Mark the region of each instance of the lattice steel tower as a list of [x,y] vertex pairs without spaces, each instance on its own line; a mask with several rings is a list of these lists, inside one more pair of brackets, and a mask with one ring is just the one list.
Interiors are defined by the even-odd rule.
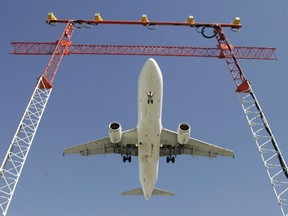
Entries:
[[[239,17],[229,24],[201,23],[195,22],[194,17],[190,16],[186,22],[150,22],[146,15],[143,15],[140,21],[124,21],[110,20],[106,21],[101,18],[100,14],[96,14],[94,20],[59,20],[51,13],[49,13],[47,23],[52,24],[63,23],[67,24],[60,38],[56,43],[22,42],[12,42],[13,54],[36,55],[52,55],[44,73],[40,76],[35,89],[14,136],[0,169],[0,207],[3,216],[6,216],[8,208],[10,204],[35,135],[42,116],[44,112],[52,90],[53,86],[52,84],[58,68],[64,55],[73,54],[129,55],[179,56],[202,57],[213,57],[225,59],[234,82],[236,86],[236,91],[259,152],[265,167],[283,216],[288,216],[288,172],[286,163],[270,127],[261,107],[257,99],[250,83],[244,74],[238,59],[251,59],[272,60],[276,59],[274,48],[249,47],[233,47],[228,41],[224,33],[223,28],[228,27],[228,28],[239,29],[241,26]],[[183,47],[160,46],[102,45],[76,45],[72,44],[71,40],[75,27],[79,28],[83,27],[99,25],[99,24],[130,25],[141,25],[150,28],[160,25],[169,26],[183,26],[200,28],[203,36],[207,38],[211,38],[216,37],[218,44],[217,48]],[[214,33],[209,36],[205,35],[205,28],[212,28]]]

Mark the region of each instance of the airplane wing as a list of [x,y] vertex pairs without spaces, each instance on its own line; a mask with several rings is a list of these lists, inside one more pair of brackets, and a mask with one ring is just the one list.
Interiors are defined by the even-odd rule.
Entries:
[[183,154],[186,155],[204,156],[212,158],[216,158],[218,156],[234,157],[234,155],[233,151],[214,145],[208,143],[203,141],[191,138],[189,140],[187,144],[183,145],[179,144],[177,141],[177,134],[176,132],[165,129],[163,129],[161,135],[161,144],[162,146],[160,150],[160,156],[164,156],[179,155]]
[[64,155],[67,154],[79,154],[82,156],[94,155],[101,154],[106,154],[117,153],[115,154],[138,156],[138,148],[134,145],[138,143],[137,129],[133,129],[131,130],[125,131],[123,132],[121,142],[116,144],[111,143],[110,138],[108,137],[75,146],[68,148],[67,147],[64,151]]

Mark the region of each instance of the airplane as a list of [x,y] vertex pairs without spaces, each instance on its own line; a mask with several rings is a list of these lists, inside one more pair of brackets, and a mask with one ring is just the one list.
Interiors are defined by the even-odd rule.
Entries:
[[117,122],[113,122],[109,124],[109,136],[105,138],[68,148],[64,149],[64,154],[75,154],[80,153],[81,156],[116,153],[121,155],[125,164],[126,161],[131,162],[131,156],[138,156],[139,164],[139,178],[141,187],[136,189],[130,190],[122,193],[122,195],[144,195],[145,199],[149,200],[152,195],[169,196],[174,196],[172,192],[156,188],[155,186],[158,176],[158,167],[160,157],[166,157],[166,163],[170,162],[175,163],[175,157],[179,155],[206,156],[204,157],[215,158],[218,156],[235,157],[233,151],[204,142],[190,137],[191,126],[186,123],[180,123],[176,132],[163,128],[161,119],[162,113],[163,87],[163,80],[161,70],[157,63],[153,58],[149,58],[145,63],[139,75],[138,88],[138,122],[136,128],[122,132],[121,124]]

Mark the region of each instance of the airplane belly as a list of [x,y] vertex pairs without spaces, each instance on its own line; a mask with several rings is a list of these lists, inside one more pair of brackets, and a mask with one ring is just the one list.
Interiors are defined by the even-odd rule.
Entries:
[[142,187],[144,195],[146,199],[149,199],[153,192],[153,190],[158,178],[158,173],[159,155],[160,145],[157,143],[152,141],[148,142],[148,141],[141,144],[143,145],[138,146],[139,168],[139,177],[140,183]]
[[138,147],[139,169],[139,177],[140,183],[142,187],[145,198],[149,199],[153,192],[153,190],[158,178],[158,167],[160,151],[160,141],[161,137],[160,137],[162,129],[162,125],[160,119],[156,119],[152,117],[148,118],[149,114],[145,118],[140,120],[137,128],[138,132]]
[[162,127],[161,117],[162,115],[162,101],[163,81],[161,72],[159,67],[154,60],[150,59],[145,64],[140,74],[139,80],[138,99],[138,122],[137,126],[138,138],[138,147],[139,169],[139,177],[140,183],[142,187],[145,198],[149,199],[151,196],[158,177],[158,169],[160,150],[160,142]]

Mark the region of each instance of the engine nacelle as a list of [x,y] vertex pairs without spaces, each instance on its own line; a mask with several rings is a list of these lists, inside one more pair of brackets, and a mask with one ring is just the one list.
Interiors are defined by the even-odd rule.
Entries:
[[187,144],[188,141],[190,137],[191,128],[189,124],[185,123],[181,123],[178,127],[177,136],[177,140],[179,144]]
[[109,125],[109,136],[111,143],[116,144],[116,143],[120,143],[122,136],[122,128],[120,123],[116,122],[111,122]]

